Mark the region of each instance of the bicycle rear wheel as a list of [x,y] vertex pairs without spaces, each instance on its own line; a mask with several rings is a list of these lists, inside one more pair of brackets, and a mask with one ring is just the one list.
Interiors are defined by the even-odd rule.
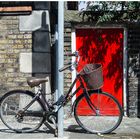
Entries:
[[41,115],[43,111],[44,111],[43,106],[39,100],[36,100],[23,114],[22,112],[24,108],[25,107],[31,102],[35,95],[31,92],[29,91],[19,90],[15,90],[7,93],[2,97],[0,104],[0,114],[2,122],[10,129],[15,131],[18,132],[31,132],[37,129],[41,126],[44,121],[45,117],[42,115]]
[[91,133],[103,133],[101,134],[109,133],[116,129],[118,127],[122,120],[123,114],[122,109],[118,101],[111,95],[107,93],[103,92],[100,91],[100,93],[93,91],[89,93],[89,95],[90,101],[87,101],[86,96],[85,98],[84,94],[80,95],[75,102],[74,107],[74,115],[77,122],[82,128]]

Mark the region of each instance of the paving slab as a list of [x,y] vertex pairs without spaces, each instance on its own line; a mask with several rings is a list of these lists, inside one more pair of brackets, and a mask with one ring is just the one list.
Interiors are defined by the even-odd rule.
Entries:
[[94,134],[89,134],[83,131],[76,123],[74,119],[75,118],[72,118],[66,121],[65,123],[65,127],[64,131],[66,137],[67,135],[67,138],[72,139],[134,139],[132,138],[136,139],[140,139],[140,119],[138,118],[133,118],[123,117],[122,123],[120,125],[116,130],[109,134],[100,135]]
[[[103,135],[91,134],[90,134],[86,132],[81,128],[78,126],[74,118],[72,117],[73,118],[69,118],[64,121],[64,139],[140,139],[140,119],[138,118],[132,118],[124,117],[122,122],[120,126],[114,131],[110,134]],[[58,138],[54,137],[54,133],[53,135],[50,130],[46,129],[46,128],[44,125],[37,131],[33,133],[17,133],[10,131],[0,120],[0,139],[56,139]]]

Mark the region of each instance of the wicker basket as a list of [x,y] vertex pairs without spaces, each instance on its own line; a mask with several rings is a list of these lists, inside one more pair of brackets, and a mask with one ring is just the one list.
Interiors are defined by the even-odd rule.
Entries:
[[100,64],[88,64],[84,66],[84,67],[80,72],[81,77],[83,78],[85,82],[88,89],[94,89],[92,90],[100,89],[103,85],[103,80],[102,65]]

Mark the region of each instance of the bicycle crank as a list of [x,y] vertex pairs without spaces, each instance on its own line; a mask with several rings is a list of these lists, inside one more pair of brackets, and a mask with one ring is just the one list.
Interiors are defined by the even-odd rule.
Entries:
[[[57,123],[57,113],[54,112],[52,113],[47,114],[47,118],[46,118],[48,122],[52,124]],[[55,121],[55,122],[54,123],[54,121]]]

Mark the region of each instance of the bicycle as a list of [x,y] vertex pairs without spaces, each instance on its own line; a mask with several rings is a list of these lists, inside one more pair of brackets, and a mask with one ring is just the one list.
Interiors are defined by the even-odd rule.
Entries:
[[[39,87],[36,93],[26,90],[13,90],[8,92],[1,98],[0,103],[0,114],[2,122],[10,129],[16,132],[32,132],[40,128],[42,124],[46,122],[51,123],[55,125],[55,135],[57,135],[57,114],[60,108],[66,105],[77,92],[81,90],[83,93],[78,96],[73,104],[72,109],[74,111],[74,115],[75,119],[79,126],[85,130],[90,133],[99,133],[104,134],[109,133],[116,129],[121,123],[123,117],[123,113],[122,108],[118,101],[111,95],[105,92],[104,93],[98,85],[98,89],[88,89],[85,85],[83,78],[86,74],[83,74],[83,71],[92,75],[90,71],[90,66],[86,65],[81,72],[77,72],[77,76],[71,85],[67,93],[59,98],[58,101],[50,103],[45,97],[40,84],[47,82],[47,78],[33,78],[27,79],[27,82],[30,87]],[[79,57],[78,52],[67,54],[69,56],[75,56],[77,60],[73,63],[71,63],[58,70],[61,72],[72,67],[72,66],[77,67],[79,61]],[[73,93],[71,92],[73,88],[78,80],[80,84],[77,88]],[[105,100],[109,102],[106,104],[102,102]],[[98,72],[94,75],[97,76]],[[99,80],[100,84],[102,82]],[[96,65],[99,66],[101,65]],[[95,83],[96,84],[97,80]]]

